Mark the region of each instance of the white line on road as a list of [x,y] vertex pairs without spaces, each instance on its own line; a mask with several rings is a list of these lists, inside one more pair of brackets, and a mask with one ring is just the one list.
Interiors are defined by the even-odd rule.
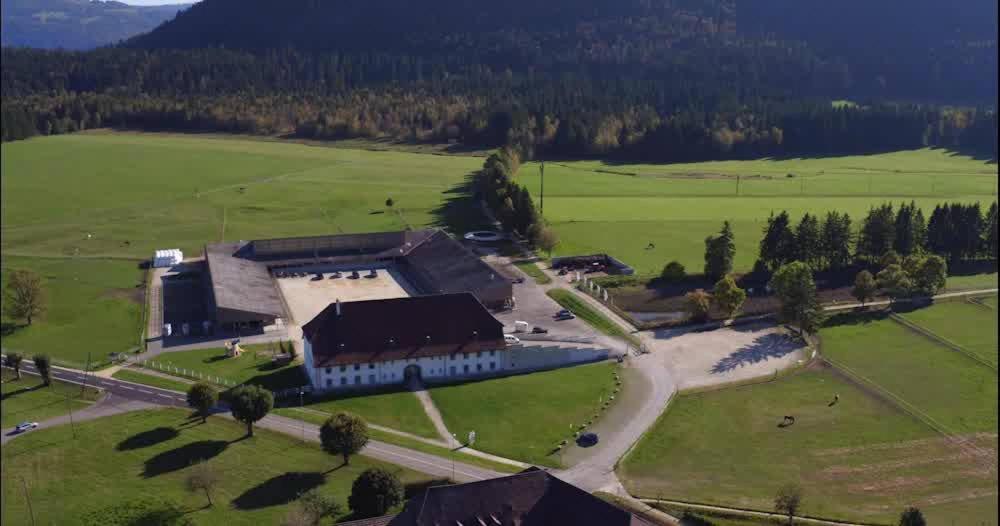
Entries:
[[134,388],[127,386],[123,385],[119,386],[123,389],[133,390],[132,389]]

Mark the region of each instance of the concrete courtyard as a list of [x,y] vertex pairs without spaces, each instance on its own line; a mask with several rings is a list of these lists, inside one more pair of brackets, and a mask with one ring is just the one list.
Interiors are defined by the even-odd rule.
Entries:
[[[331,278],[334,272],[308,273],[303,277],[276,277],[276,282],[294,323],[300,325],[306,324],[325,308],[339,299],[344,302],[405,297],[415,295],[415,291],[398,270],[391,266],[381,266],[342,270],[340,278]],[[373,267],[377,273],[376,277],[368,277],[368,273]],[[353,270],[357,270],[359,277],[355,279],[350,277]],[[319,274],[323,279],[316,279]]]

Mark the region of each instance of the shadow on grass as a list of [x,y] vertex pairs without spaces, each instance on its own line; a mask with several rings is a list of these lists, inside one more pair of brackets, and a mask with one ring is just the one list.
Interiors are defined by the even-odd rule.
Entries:
[[263,482],[241,494],[232,501],[234,507],[241,510],[250,510],[286,504],[295,500],[303,493],[324,484],[326,478],[324,474],[319,472],[286,472]]
[[437,478],[429,480],[409,483],[404,485],[404,498],[408,500],[421,495],[430,488],[438,486],[445,486],[454,484],[454,482],[447,478]]
[[223,452],[230,443],[223,441],[204,440],[190,443],[180,447],[155,455],[145,462],[143,477],[148,478],[182,469],[198,462],[210,459]]
[[[44,383],[40,383],[33,386],[24,387],[15,391],[11,391],[3,394],[0,400],[6,400],[9,398],[22,394],[34,391],[45,387]],[[16,382],[20,380],[18,380],[11,380]]]
[[256,385],[274,391],[302,386],[308,384],[308,379],[303,371],[301,366],[290,366],[271,373],[258,375],[251,378],[244,383],[250,385]]
[[28,325],[20,323],[12,322],[2,322],[0,325],[0,334],[4,337],[10,336],[27,326]]
[[474,182],[476,172],[469,172],[465,177],[463,181],[453,186],[444,192],[442,203],[430,212],[434,219],[432,226],[443,228],[452,232],[459,233],[474,230],[492,229],[493,227],[483,213],[476,198]]
[[153,429],[141,432],[131,436],[121,441],[115,448],[119,451],[125,451],[144,448],[170,440],[179,436],[179,432],[175,428],[165,427],[159,427]]

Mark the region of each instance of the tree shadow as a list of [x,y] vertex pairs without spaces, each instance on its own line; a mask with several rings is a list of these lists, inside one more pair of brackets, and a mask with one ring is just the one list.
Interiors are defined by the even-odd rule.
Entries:
[[420,496],[430,488],[438,486],[445,486],[454,484],[454,482],[448,478],[436,478],[428,480],[408,483],[404,485],[404,499],[407,500]]
[[245,384],[252,385],[256,385],[274,391],[307,385],[309,383],[306,375],[301,366],[293,366],[280,369],[275,372],[255,376],[246,381]]
[[318,472],[286,472],[263,482],[241,494],[232,501],[234,507],[241,510],[250,510],[286,504],[295,500],[303,493],[324,484],[326,479],[325,474]]
[[22,394],[34,391],[45,387],[44,383],[40,383],[35,385],[21,388],[15,391],[4,393],[0,396],[0,400],[6,400],[9,398]]
[[174,428],[168,427],[160,427],[138,433],[127,438],[118,443],[116,447],[117,451],[124,451],[144,448],[173,439],[179,436],[179,432]]
[[13,322],[9,322],[5,321],[5,322],[0,323],[0,336],[6,337],[12,335],[23,328],[27,327],[27,324]]
[[434,219],[432,225],[456,233],[474,230],[492,230],[493,226],[484,215],[475,194],[475,172],[469,172],[462,181],[443,192],[443,199],[440,205],[430,211]]
[[224,451],[229,444],[225,441],[205,440],[190,443],[185,445],[156,455],[146,460],[143,475],[144,479],[186,468],[195,463],[213,458]]
[[793,338],[783,334],[769,333],[756,338],[752,343],[719,360],[711,369],[712,374],[719,374],[728,372],[737,368],[762,362],[774,358],[780,358],[793,352],[800,347]]

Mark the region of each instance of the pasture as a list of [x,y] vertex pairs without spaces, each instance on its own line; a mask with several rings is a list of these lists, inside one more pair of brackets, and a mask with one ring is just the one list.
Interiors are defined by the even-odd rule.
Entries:
[[[774,382],[678,396],[630,454],[620,462],[618,472],[627,489],[634,495],[771,511],[777,488],[788,483],[797,483],[804,489],[803,513],[813,516],[883,523],[893,523],[906,505],[919,505],[932,524],[997,524],[996,474],[982,469],[996,455],[997,439],[995,432],[968,435],[979,448],[976,452],[961,451],[926,425],[843,379],[832,370],[808,370]],[[794,415],[795,424],[781,427],[783,415]],[[836,394],[840,401],[831,405]]]
[[561,460],[552,451],[562,439],[572,439],[572,431],[596,417],[602,401],[607,401],[615,386],[613,372],[617,370],[614,364],[602,363],[541,372],[432,388],[430,393],[449,430],[464,441],[470,431],[478,433],[474,448],[504,457],[545,466],[560,466]]
[[937,304],[929,308],[920,309],[901,315],[906,319],[980,357],[995,366],[998,366],[998,330],[996,312],[982,306],[962,301],[950,301]]
[[[375,466],[386,467],[407,483],[427,481],[424,475],[357,456],[346,466],[341,467],[341,460],[323,452],[316,443],[307,443],[260,428],[253,438],[244,438],[245,426],[225,418],[213,417],[206,424],[187,418],[189,412],[175,409],[160,409],[128,413],[76,424],[78,438],[74,439],[68,426],[39,430],[14,440],[3,448],[4,480],[19,480],[24,477],[34,503],[34,517],[38,524],[73,524],[86,514],[98,512],[110,506],[152,496],[176,504],[197,525],[222,524],[279,524],[300,493],[316,487],[335,498],[345,509],[352,482],[363,470]],[[206,461],[220,475],[220,483],[213,493],[214,506],[207,507],[204,493],[188,493],[184,482],[193,462]],[[21,484],[3,484],[2,521],[5,525],[31,524]]]
[[[705,237],[718,232],[724,219],[732,222],[736,243],[735,270],[748,271],[752,267],[763,228],[769,213],[787,210],[796,223],[803,213],[824,214],[831,209],[848,213],[858,222],[871,206],[885,202],[916,201],[928,217],[935,204],[945,201],[980,201],[984,207],[996,199],[997,166],[940,150],[923,150],[872,155],[797,159],[773,159],[667,164],[620,164],[598,161],[546,162],[545,167],[545,215],[562,240],[553,255],[606,252],[634,266],[639,274],[657,274],[666,262],[677,259],[692,272],[702,269]],[[540,182],[538,162],[522,165],[518,178],[539,202]]]
[[[996,371],[889,318],[882,312],[863,314],[842,314],[830,319],[821,331],[823,355],[838,365],[843,366],[887,391],[950,432],[957,434],[984,432],[997,433],[998,388]],[[960,315],[946,304],[927,307],[920,317],[944,319],[959,325]],[[995,331],[991,345],[996,348]]]
[[99,392],[92,388],[83,388],[78,385],[55,381],[48,387],[44,387],[39,376],[23,373],[21,380],[17,380],[14,371],[4,367],[2,371],[2,404],[0,404],[0,428],[6,429],[24,421],[42,422],[47,419],[67,413],[71,410],[83,409],[99,398]]
[[[309,413],[320,416],[321,421],[336,413],[349,412],[361,416],[370,423],[437,440],[439,436],[416,396],[408,391],[398,391],[387,390],[377,392],[337,393],[315,398],[305,397],[303,409]],[[295,418],[302,418],[304,413],[298,406],[298,400],[289,400],[290,405],[282,414]]]
[[[139,344],[142,317],[139,261],[160,248],[180,248],[189,256],[199,255],[205,243],[267,237],[396,230],[410,227],[475,225],[479,212],[464,195],[468,175],[481,167],[482,158],[383,151],[369,151],[233,138],[117,133],[83,133],[4,143],[0,149],[3,268],[32,267],[44,276],[49,294],[49,313],[31,327],[21,328],[4,318],[3,346],[27,353],[46,352],[67,365],[83,368],[90,353],[92,361],[106,360],[109,352],[123,352]],[[391,196],[394,206],[384,204]]]

